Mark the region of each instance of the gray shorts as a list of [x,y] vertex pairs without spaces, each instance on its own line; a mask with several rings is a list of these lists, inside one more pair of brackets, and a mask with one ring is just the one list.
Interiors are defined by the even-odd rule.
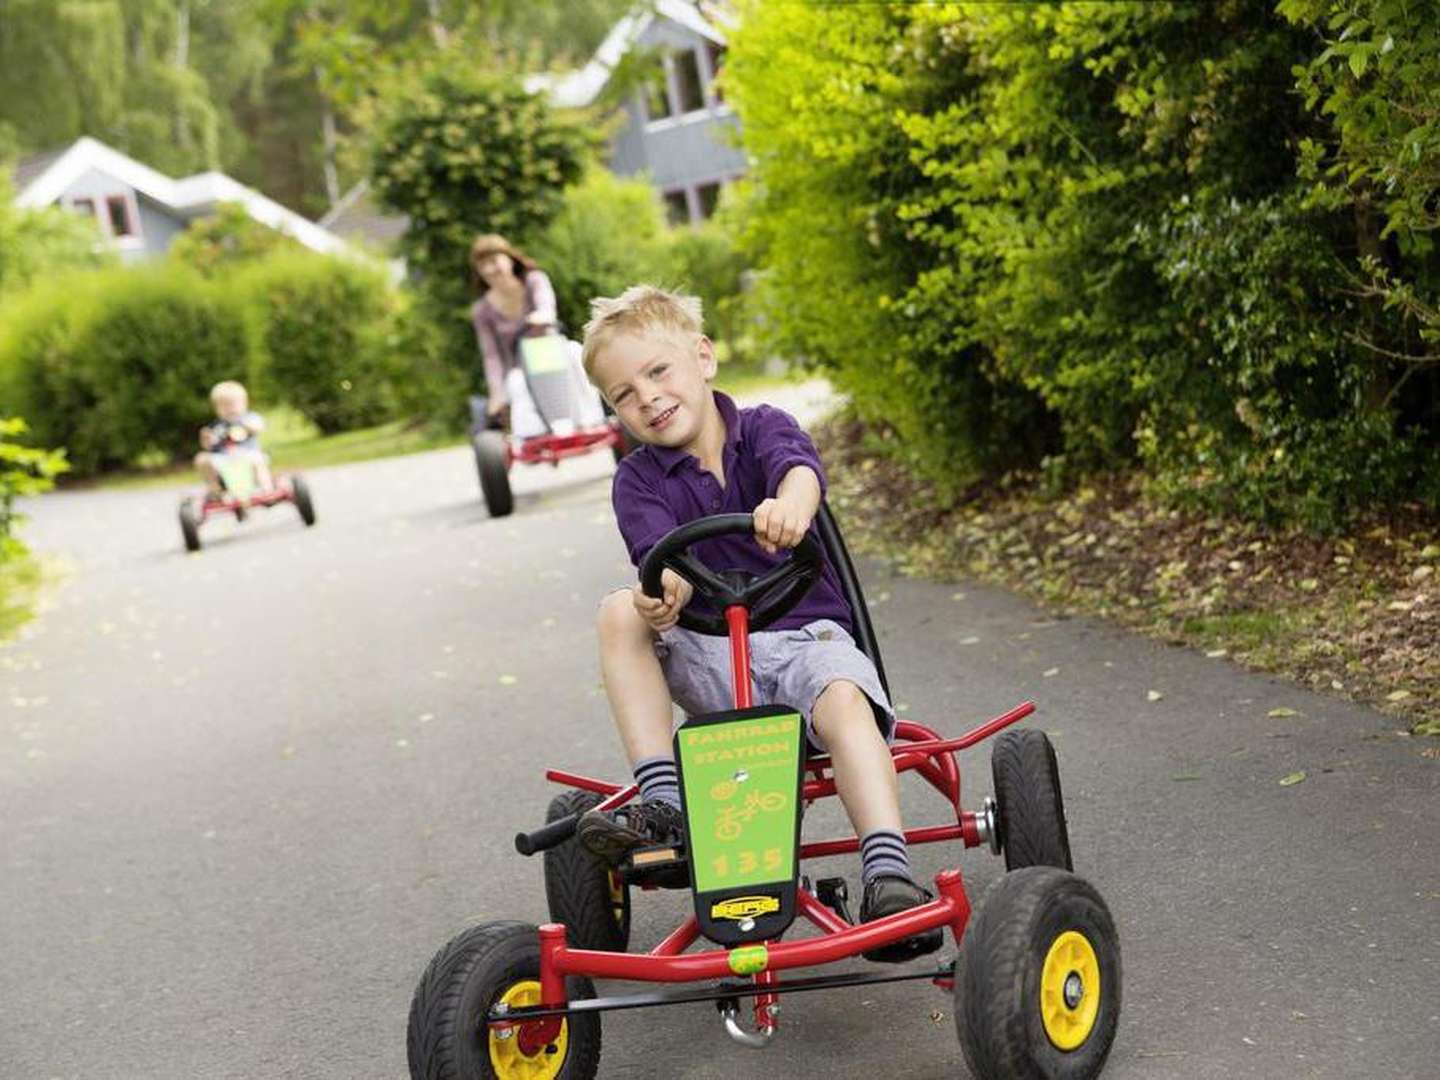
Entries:
[[[818,620],[799,629],[757,632],[750,635],[752,689],[754,704],[783,704],[801,711],[811,745],[822,752],[826,749],[814,731],[811,716],[815,701],[831,683],[843,679],[856,685],[871,701],[880,730],[888,743],[894,738],[895,714],[871,660],[862,653],[842,626],[832,620]],[[734,708],[729,638],[702,634],[677,627],[664,632],[656,641],[656,649],[673,701],[690,716]]]

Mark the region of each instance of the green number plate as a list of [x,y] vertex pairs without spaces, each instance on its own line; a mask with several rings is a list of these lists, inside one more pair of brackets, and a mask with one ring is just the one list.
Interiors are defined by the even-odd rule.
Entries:
[[566,338],[556,333],[532,338],[521,338],[519,342],[520,354],[526,370],[533,375],[568,372],[571,361],[569,344]]
[[685,808],[691,870],[697,915],[703,934],[723,945],[774,937],[793,920],[798,847],[798,808],[804,749],[804,722],[798,713],[781,705],[693,717],[676,732],[675,743]]
[[250,455],[238,456],[234,459],[227,461],[227,455],[217,454],[212,459],[224,483],[225,489],[236,498],[246,498],[255,488],[255,471],[254,460]]

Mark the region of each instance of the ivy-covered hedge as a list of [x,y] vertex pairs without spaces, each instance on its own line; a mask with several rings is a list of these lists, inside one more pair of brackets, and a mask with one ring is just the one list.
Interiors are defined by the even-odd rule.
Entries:
[[423,336],[402,298],[375,266],[284,250],[209,276],[176,261],[65,275],[11,298],[0,317],[0,401],[28,417],[36,445],[64,447],[77,476],[125,467],[148,454],[183,460],[196,449],[196,429],[211,417],[208,389],[223,378],[244,381],[258,409],[278,403],[291,405],[327,433],[390,419],[410,399],[397,389],[412,380],[410,347]]
[[82,475],[131,464],[140,454],[157,451],[177,458],[195,449],[196,429],[209,418],[208,388],[222,377],[253,381],[259,356],[252,318],[242,297],[224,284],[206,281],[182,267],[161,265],[141,268],[118,268],[55,280],[8,305],[0,324],[0,397],[29,419],[37,445],[65,447],[75,472]]
[[1046,467],[1057,475],[1141,463],[1171,497],[1249,516],[1332,527],[1361,505],[1440,496],[1440,328],[1433,320],[1440,283],[1432,217],[1440,184],[1432,87],[1440,82],[1435,11],[1393,0],[1305,0],[1156,4],[776,5],[748,0],[732,42],[725,78],[754,161],[743,238],[758,261],[766,325],[780,346],[829,368],[865,415],[890,423],[916,464],[951,492],[1010,470]]
[[392,369],[399,360],[391,355],[393,322],[400,304],[380,268],[302,253],[273,255],[250,264],[234,278],[235,287],[250,305],[258,322],[264,361],[257,390],[263,397],[292,405],[326,434],[380,422],[393,414]]

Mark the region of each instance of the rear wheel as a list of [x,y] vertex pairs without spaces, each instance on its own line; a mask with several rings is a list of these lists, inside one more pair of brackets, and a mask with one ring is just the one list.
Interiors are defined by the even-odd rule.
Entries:
[[1007,873],[993,886],[964,934],[954,981],[956,1025],[964,1056],[973,1074],[982,1080],[1087,1080],[1100,1074],[1113,1042],[1121,1004],[1121,964],[1118,937],[1107,906],[1093,887],[1078,876],[1057,868],[1035,866]]
[[[616,872],[588,851],[573,837],[544,852],[544,875],[547,900],[551,919],[567,927],[567,940],[577,948],[622,952],[628,947],[631,915],[629,889]],[[599,795],[583,791],[566,791],[552,800],[546,814],[546,824],[591,809],[602,801]]]
[[303,477],[297,474],[290,477],[290,483],[295,504],[303,523],[308,527],[315,523],[316,517],[312,498]]
[[1007,731],[999,736],[992,751],[992,769],[1001,841],[1008,871],[1036,865],[1055,866],[1071,871],[1073,867],[1057,763],[1053,747],[1045,734],[1032,728]]
[[509,515],[513,509],[513,497],[508,478],[508,468],[509,464],[505,436],[501,432],[486,430],[475,435],[473,443],[482,494],[490,515],[497,518]]
[[200,514],[196,498],[185,498],[180,505],[178,515],[185,548],[190,552],[197,552],[202,548],[199,533],[199,526]]
[[[407,1052],[411,1078],[419,1080],[589,1080],[596,1076],[601,1046],[600,1020],[597,1013],[566,1017],[552,1043],[527,1056],[516,1031],[503,1038],[486,1027],[486,1016],[497,1003],[516,1007],[540,1004],[538,932],[534,926],[517,922],[491,922],[464,931],[435,955],[419,983],[411,1003],[407,1036]],[[565,992],[569,1001],[594,997],[594,990],[589,978],[568,978]]]

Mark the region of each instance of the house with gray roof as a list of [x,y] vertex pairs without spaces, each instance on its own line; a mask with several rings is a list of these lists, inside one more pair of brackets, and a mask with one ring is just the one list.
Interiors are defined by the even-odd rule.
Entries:
[[16,205],[30,209],[57,205],[96,219],[99,228],[128,263],[164,254],[176,236],[193,221],[213,214],[221,203],[238,203],[253,219],[292,238],[317,253],[349,255],[355,252],[343,239],[224,174],[210,171],[179,179],[171,178],[87,135],[60,150],[30,156],[18,162],[13,173]]
[[738,144],[739,121],[721,94],[717,81],[727,42],[721,29],[689,0],[653,0],[619,21],[590,61],[581,70],[561,75],[536,75],[527,80],[527,89],[545,94],[558,107],[585,107],[597,101],[626,57],[635,52],[648,57],[649,75],[624,98],[625,123],[611,147],[609,166],[619,176],[647,173],[664,198],[672,223],[695,222],[708,217],[715,208],[721,188],[747,171],[747,161]]

